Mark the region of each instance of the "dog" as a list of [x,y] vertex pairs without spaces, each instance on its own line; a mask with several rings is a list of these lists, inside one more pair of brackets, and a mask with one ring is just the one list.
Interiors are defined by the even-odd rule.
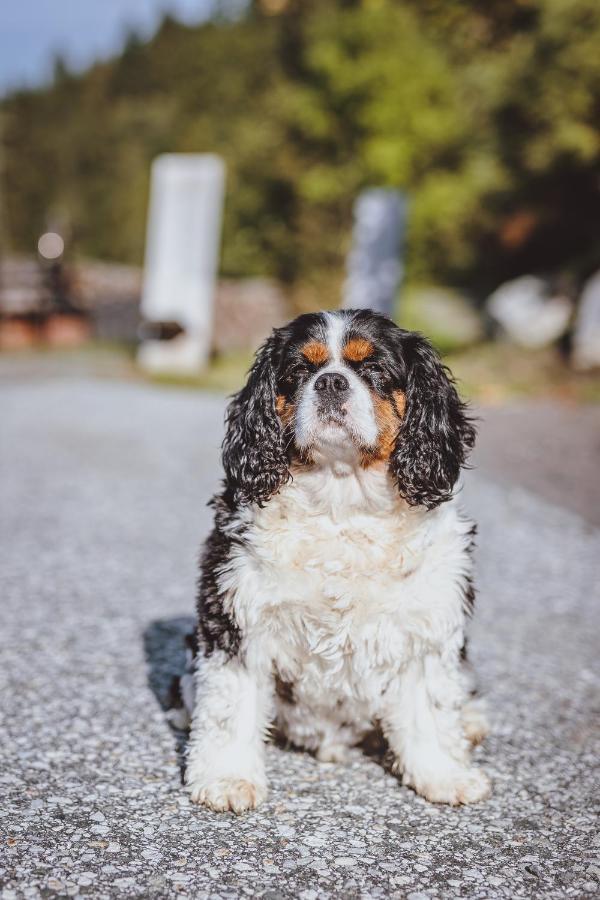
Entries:
[[303,314],[287,325],[276,329],[258,351],[246,383],[228,406],[222,456],[225,478],[221,492],[213,498],[214,526],[202,555],[194,674],[183,679],[183,698],[192,718],[184,780],[192,800],[217,811],[243,812],[258,805],[267,795],[264,745],[273,725],[293,746],[313,752],[320,761],[342,762],[375,726],[386,739],[393,768],[405,784],[430,801],[457,805],[481,801],[491,793],[488,777],[470,761],[470,747],[484,738],[489,728],[466,658],[466,627],[473,610],[472,551],[476,527],[460,510],[455,488],[476,434],[450,374],[424,336],[399,328],[388,318],[365,309]]

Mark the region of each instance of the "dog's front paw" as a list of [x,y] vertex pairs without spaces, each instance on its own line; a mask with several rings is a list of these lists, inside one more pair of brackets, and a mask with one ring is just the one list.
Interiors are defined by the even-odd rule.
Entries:
[[482,770],[473,767],[460,767],[449,773],[428,776],[416,775],[412,776],[405,773],[403,783],[414,788],[416,792],[431,802],[457,805],[475,803],[483,800],[489,797],[491,793],[491,784],[489,779]]
[[255,784],[242,778],[222,778],[209,783],[201,782],[192,782],[187,785],[192,801],[206,806],[214,811],[231,811],[238,814],[256,807],[265,799],[267,792],[264,786]]

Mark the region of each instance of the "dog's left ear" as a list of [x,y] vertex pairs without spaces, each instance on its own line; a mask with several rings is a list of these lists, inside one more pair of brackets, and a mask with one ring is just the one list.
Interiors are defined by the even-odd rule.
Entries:
[[284,341],[283,329],[277,329],[259,350],[245,385],[232,399],[226,412],[226,433],[222,448],[222,457],[227,487],[232,493],[235,502],[241,504],[257,503],[262,506],[289,478],[288,457],[285,445],[282,423],[276,412],[276,369]]
[[401,496],[411,505],[422,505],[431,509],[450,499],[461,469],[475,441],[475,430],[467,415],[466,405],[459,399],[452,377],[429,342],[420,335],[398,329],[398,353],[406,368],[405,412],[394,451],[390,460],[390,469],[395,477]]

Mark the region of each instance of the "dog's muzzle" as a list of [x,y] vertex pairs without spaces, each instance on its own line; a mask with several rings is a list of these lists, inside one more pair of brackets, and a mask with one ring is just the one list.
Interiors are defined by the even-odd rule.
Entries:
[[347,414],[344,404],[348,398],[350,390],[350,384],[346,376],[339,372],[329,371],[319,375],[314,384],[313,388],[317,396],[317,410],[319,418],[324,421],[332,421],[342,424]]

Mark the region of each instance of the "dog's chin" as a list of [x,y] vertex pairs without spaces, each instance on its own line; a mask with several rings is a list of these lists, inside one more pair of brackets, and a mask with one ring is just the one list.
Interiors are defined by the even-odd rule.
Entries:
[[328,422],[321,425],[313,443],[313,447],[317,449],[321,446],[340,450],[348,446],[348,444],[353,444],[352,435],[349,429],[343,425],[337,422]]
[[359,460],[365,444],[354,424],[348,417],[333,412],[332,414],[320,414],[300,446],[304,456],[314,462],[333,464],[340,463],[346,465],[354,466]]

